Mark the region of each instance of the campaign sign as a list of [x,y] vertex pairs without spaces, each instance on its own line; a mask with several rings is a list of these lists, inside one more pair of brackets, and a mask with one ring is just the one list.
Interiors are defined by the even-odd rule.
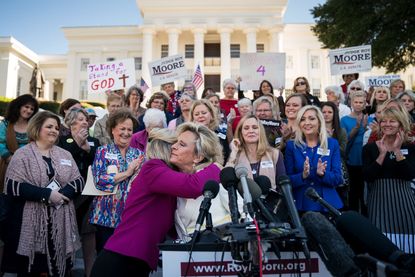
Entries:
[[378,87],[380,86],[389,87],[392,81],[399,79],[400,79],[400,75],[384,75],[380,76],[370,76],[365,78],[365,83],[366,87]]
[[285,86],[285,71],[286,57],[285,53],[240,53],[240,64],[241,90],[258,90],[260,85],[261,81],[266,80],[270,81],[274,89],[277,89]]
[[148,64],[149,68],[150,75],[153,86],[167,83],[172,82],[179,79],[183,79],[187,76],[187,72],[183,55],[179,54],[172,56],[166,57],[156,61],[154,61]]
[[134,61],[134,59],[123,59],[125,60],[120,60],[103,63],[93,64],[88,64],[87,68],[88,78],[88,93],[97,92],[104,92],[108,90],[114,90],[123,89],[127,88],[136,84]]
[[370,71],[372,67],[371,45],[365,45],[361,46],[346,48],[331,50],[329,52],[331,75],[335,75],[346,74]]

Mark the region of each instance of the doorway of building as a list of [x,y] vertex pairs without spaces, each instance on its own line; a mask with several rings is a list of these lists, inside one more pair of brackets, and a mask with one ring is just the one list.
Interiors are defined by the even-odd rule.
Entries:
[[219,93],[221,90],[220,77],[219,73],[218,75],[204,75],[205,84],[205,88],[212,88],[215,92]]

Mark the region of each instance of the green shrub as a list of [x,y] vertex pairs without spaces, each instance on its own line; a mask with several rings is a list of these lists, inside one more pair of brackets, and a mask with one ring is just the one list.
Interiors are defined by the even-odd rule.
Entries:
[[59,110],[60,104],[59,102],[49,101],[43,101],[39,103],[39,107],[45,110],[51,111],[52,112],[58,114]]
[[106,107],[106,105],[100,102],[88,101],[81,101],[82,106],[84,106],[86,104],[91,105],[87,107],[102,107],[104,110]]

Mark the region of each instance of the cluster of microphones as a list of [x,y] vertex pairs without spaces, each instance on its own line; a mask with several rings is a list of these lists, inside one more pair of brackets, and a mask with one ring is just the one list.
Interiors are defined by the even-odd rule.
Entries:
[[[235,262],[253,262],[260,257],[257,252],[250,253],[250,244],[255,244],[258,240],[258,228],[262,243],[267,242],[273,252],[280,258],[279,245],[292,244],[303,252],[306,259],[310,259],[309,244],[313,251],[317,251],[327,268],[333,276],[365,276],[363,272],[373,272],[379,276],[415,276],[415,255],[407,254],[401,251],[378,229],[363,216],[353,211],[341,212],[327,202],[311,187],[306,191],[305,195],[312,200],[319,203],[327,211],[326,215],[316,212],[306,212],[300,217],[294,202],[290,180],[288,176],[277,176],[277,189],[272,189],[270,179],[265,176],[259,176],[253,179],[249,178],[247,169],[240,166],[224,168],[221,172],[220,177],[221,183],[228,193],[231,222],[225,226],[225,230],[221,235],[215,234],[210,213],[211,200],[216,197],[219,191],[219,183],[215,181],[209,181],[205,184],[203,192],[204,198],[200,206],[199,213],[191,242],[192,247],[199,242],[211,242],[221,240],[225,235],[229,244],[232,257]],[[238,194],[243,197],[243,213],[238,210]],[[206,226],[206,231],[200,231],[204,222]]]

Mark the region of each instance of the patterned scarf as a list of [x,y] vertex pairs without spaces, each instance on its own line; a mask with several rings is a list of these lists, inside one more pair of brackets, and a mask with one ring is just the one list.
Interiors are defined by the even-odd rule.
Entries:
[[[78,234],[75,214],[75,210],[72,200],[68,205],[63,205],[58,209],[49,208],[50,212],[48,216],[47,206],[41,202],[26,201],[24,207],[22,219],[22,224],[17,251],[18,254],[29,257],[29,273],[34,261],[35,253],[39,253],[46,254],[50,273],[51,273],[51,258],[55,259],[58,271],[60,276],[64,276],[66,268],[66,259],[70,257],[73,261],[76,250],[80,248],[79,236]],[[11,181],[15,183],[28,183],[34,186],[41,187],[46,187],[49,183],[49,178],[47,174],[47,165],[35,143],[33,142],[16,151],[9,165],[6,175],[6,183]],[[55,178],[63,187],[72,181],[81,178],[78,168],[70,153],[54,145],[50,150],[50,154],[55,172]],[[52,230],[50,235],[55,249],[55,256],[51,257],[48,244],[48,224],[50,221]],[[71,161],[72,166],[64,165]]]

